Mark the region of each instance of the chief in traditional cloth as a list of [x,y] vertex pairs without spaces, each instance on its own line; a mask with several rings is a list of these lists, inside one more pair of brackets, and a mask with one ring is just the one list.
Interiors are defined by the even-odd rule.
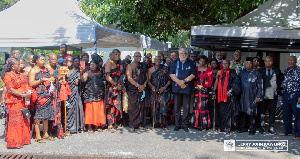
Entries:
[[[54,121],[49,124],[49,127],[53,129],[51,130],[56,130],[57,136],[58,138],[63,139],[64,137],[64,135],[62,123],[62,115],[61,111],[63,111],[64,111],[64,107],[63,110],[61,109],[62,104],[58,99],[60,95],[60,91],[61,85],[59,82],[59,71],[60,65],[58,64],[57,55],[54,53],[50,53],[49,56],[49,63],[44,66],[49,70],[51,76],[55,78],[55,82],[52,82],[54,88],[52,91],[54,112],[55,116]],[[69,135],[71,134],[66,134]]]
[[239,107],[238,103],[237,94],[238,96],[241,90],[240,87],[240,82],[235,70],[231,69],[229,69],[229,60],[223,60],[222,67],[223,65],[223,69],[218,71],[216,80],[214,85],[213,96],[214,100],[216,98],[216,94],[217,92],[217,97],[219,110],[218,111],[220,123],[220,131],[224,132],[225,130],[227,134],[232,134],[231,129],[231,125],[234,123],[235,119],[239,112],[238,107]]
[[192,120],[191,119],[192,126],[198,130],[207,129],[210,127],[210,123],[211,121],[209,111],[208,99],[209,97],[209,89],[207,89],[211,87],[213,81],[213,77],[212,68],[207,66],[208,59],[205,55],[201,55],[199,58],[199,66],[196,66],[197,73],[196,78],[194,84],[197,88],[197,90],[195,90],[195,99],[193,107]]
[[144,123],[146,119],[146,113],[143,98],[143,91],[145,91],[145,89],[147,81],[147,75],[146,66],[145,64],[140,62],[141,60],[141,56],[140,52],[135,52],[134,55],[134,61],[130,64],[127,67],[126,72],[128,81],[127,82],[127,87],[128,99],[129,103],[128,104],[129,124],[129,131],[133,131],[136,129],[134,128],[144,129]]
[[[113,133],[113,132],[117,131],[113,128],[116,126],[118,121],[120,121],[122,113],[122,94],[125,90],[123,83],[123,77],[121,74],[121,70],[123,66],[122,64],[121,66],[120,56],[121,52],[117,49],[115,49],[111,52],[110,57],[110,59],[106,62],[105,67],[105,77],[107,82],[106,85],[106,100],[105,102],[107,115],[106,117],[109,131]],[[123,129],[120,125],[119,129]]]
[[[33,94],[33,96],[37,96],[35,101],[34,99],[35,105],[34,124],[36,135],[36,137],[35,141],[41,143],[45,143],[46,141],[44,139],[50,140],[54,140],[54,138],[49,136],[48,131],[48,121],[50,120],[54,120],[55,114],[54,115],[53,98],[53,87],[51,83],[55,82],[55,78],[51,75],[49,70],[44,66],[45,64],[45,58],[44,56],[40,54],[35,54],[37,55],[34,55],[33,61],[37,65],[33,67],[29,74],[29,86],[33,87],[35,90]],[[41,138],[40,133],[40,121],[42,121],[43,125],[43,130],[44,136],[45,137]]]
[[239,75],[239,77],[241,81],[242,92],[241,93],[241,101],[240,99],[241,106],[240,113],[241,111],[240,120],[240,128],[239,133],[248,131],[247,124],[247,120],[249,120],[250,129],[249,134],[250,135],[254,135],[256,130],[256,127],[255,120],[258,113],[258,104],[263,97],[262,81],[262,77],[259,71],[254,69],[253,68],[252,61],[253,63],[253,59],[252,57],[248,57],[246,58],[245,67],[246,69],[241,71]]
[[99,66],[99,57],[95,56],[93,57],[90,63],[90,70],[84,73],[84,69],[80,67],[80,78],[82,82],[86,82],[85,89],[83,96],[85,105],[85,122],[88,126],[88,131],[89,133],[93,133],[92,125],[94,125],[96,130],[100,132],[104,131],[99,127],[104,125],[106,123],[105,120],[105,109],[103,101],[104,97],[104,89],[103,74]]
[[169,66],[165,66],[160,62],[162,61],[160,56],[156,56],[155,59],[154,63],[155,63],[154,67],[150,68],[148,72],[149,81],[148,82],[149,87],[150,85],[151,93],[151,114],[153,118],[154,122],[160,124],[160,127],[165,130],[168,130],[167,125],[168,125],[167,121],[167,117],[169,109],[170,93],[168,88],[171,83],[170,78],[168,75],[169,70]]
[[67,128],[70,133],[77,133],[79,129],[80,131],[84,130],[84,113],[83,106],[82,104],[80,94],[79,96],[78,86],[80,78],[80,74],[79,70],[74,68],[73,65],[73,58],[70,56],[66,58],[66,64],[69,70],[67,76],[66,80],[68,83],[70,87],[72,93],[73,94],[69,95],[67,102],[66,100],[67,114]]

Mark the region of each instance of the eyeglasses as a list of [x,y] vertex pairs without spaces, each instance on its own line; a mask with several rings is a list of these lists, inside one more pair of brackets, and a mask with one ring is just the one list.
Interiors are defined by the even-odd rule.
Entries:
[[137,57],[142,57],[140,56],[134,56]]
[[258,60],[253,60],[253,62],[258,62]]

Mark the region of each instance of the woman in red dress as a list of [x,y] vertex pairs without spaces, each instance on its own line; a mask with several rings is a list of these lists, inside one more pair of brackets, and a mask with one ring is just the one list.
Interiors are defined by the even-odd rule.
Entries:
[[7,61],[7,67],[9,71],[5,75],[4,80],[3,80],[7,89],[6,96],[6,101],[8,112],[8,119],[6,136],[7,138],[7,148],[21,148],[25,145],[31,143],[30,128],[29,120],[22,114],[21,110],[25,108],[25,103],[24,98],[30,98],[32,94],[26,93],[28,84],[24,74],[19,72],[19,65],[20,65],[19,61],[14,58],[12,58]]

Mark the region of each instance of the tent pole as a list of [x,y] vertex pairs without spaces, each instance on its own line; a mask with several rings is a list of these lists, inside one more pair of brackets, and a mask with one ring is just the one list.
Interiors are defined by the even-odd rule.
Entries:
[[95,39],[94,43],[95,53],[97,53],[97,29],[96,31],[97,26],[96,25],[94,26],[95,32]]

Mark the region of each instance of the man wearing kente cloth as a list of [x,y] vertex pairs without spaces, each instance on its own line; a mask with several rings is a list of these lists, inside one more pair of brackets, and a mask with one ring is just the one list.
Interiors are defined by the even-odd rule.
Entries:
[[[123,86],[123,76],[121,76],[121,70],[122,64],[121,66],[120,56],[121,52],[117,49],[115,49],[111,52],[110,57],[110,59],[106,62],[105,67],[105,77],[107,82],[106,85],[106,106],[107,118],[106,116],[109,131],[113,133],[113,132],[117,131],[114,128],[117,124],[121,117],[122,111],[122,102],[121,104],[122,98],[122,94],[125,90]],[[122,127],[118,127],[118,129],[122,129]]]
[[168,66],[164,66],[161,62],[162,61],[160,56],[156,56],[155,59],[154,63],[155,63],[154,67],[150,68],[148,72],[149,81],[148,82],[149,87],[150,85],[151,91],[151,115],[154,116],[153,121],[154,119],[154,123],[159,123],[161,128],[165,130],[169,130],[167,128],[167,117],[169,106],[170,94],[167,88],[171,83],[169,75],[168,77],[169,68]]
[[213,94],[213,98],[216,99],[216,95],[218,96],[217,100],[218,102],[218,106],[219,110],[217,110],[219,115],[220,125],[220,131],[226,131],[226,134],[232,134],[231,130],[231,126],[235,120],[235,119],[239,112],[238,109],[239,105],[238,104],[237,94],[238,96],[240,92],[240,82],[235,70],[231,69],[229,69],[229,60],[224,59],[222,63],[223,69],[218,71],[216,80],[214,86]]
[[129,103],[128,104],[129,124],[129,131],[134,131],[136,127],[137,128],[144,129],[145,114],[146,114],[145,108],[143,103],[144,103],[142,98],[143,96],[143,92],[145,89],[147,81],[147,76],[146,67],[144,63],[140,63],[141,59],[141,55],[140,52],[135,52],[134,55],[134,61],[130,64],[127,67],[126,72],[128,81],[127,82],[127,86],[128,99]]
[[252,57],[248,57],[246,58],[245,67],[246,69],[241,71],[239,75],[240,81],[241,79],[241,89],[242,87],[241,97],[240,104],[241,102],[240,117],[240,128],[239,133],[246,132],[248,131],[247,122],[248,119],[250,127],[249,135],[254,135],[256,130],[256,126],[255,121],[257,115],[258,105],[263,96],[262,83],[262,78],[260,72],[257,70],[253,69],[253,64],[252,66],[253,59]]

